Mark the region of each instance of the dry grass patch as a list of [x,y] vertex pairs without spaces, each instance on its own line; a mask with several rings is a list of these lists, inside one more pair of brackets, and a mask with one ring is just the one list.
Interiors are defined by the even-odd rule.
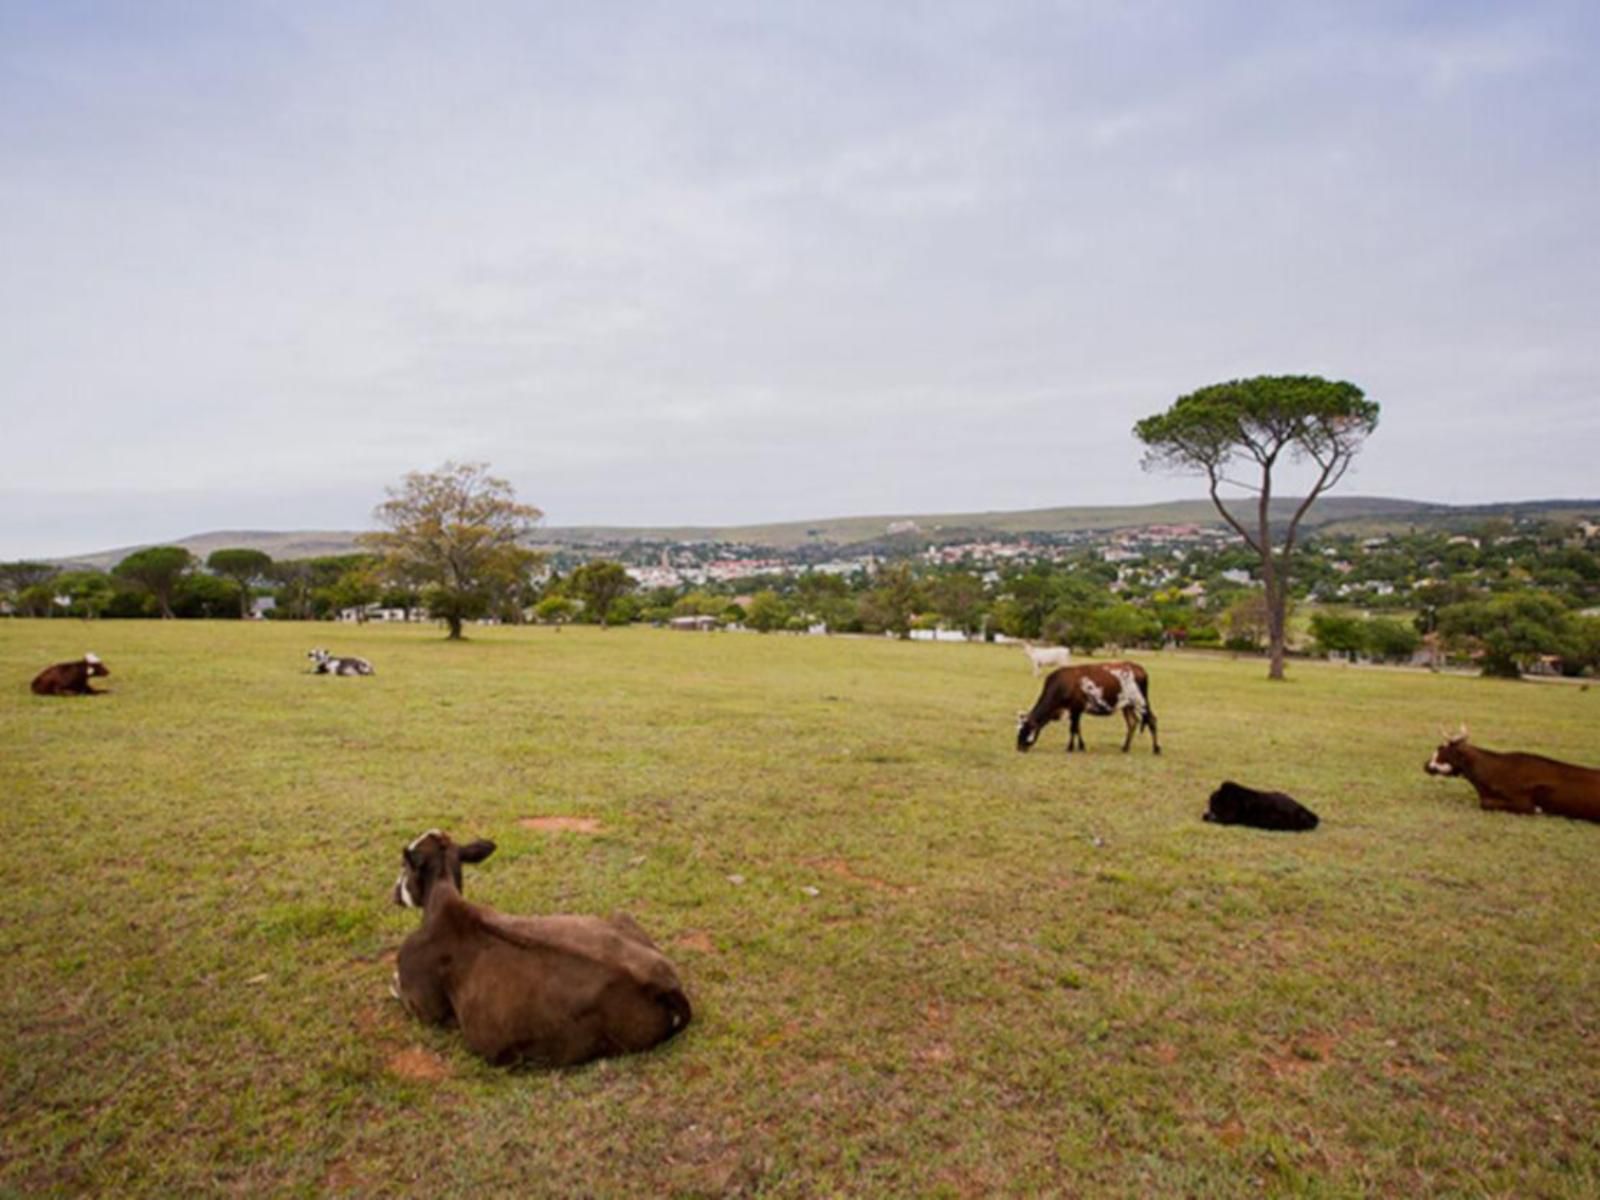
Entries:
[[517,823],[524,828],[544,832],[570,832],[588,834],[597,834],[603,831],[604,827],[599,819],[589,817],[567,816],[538,816],[521,818]]

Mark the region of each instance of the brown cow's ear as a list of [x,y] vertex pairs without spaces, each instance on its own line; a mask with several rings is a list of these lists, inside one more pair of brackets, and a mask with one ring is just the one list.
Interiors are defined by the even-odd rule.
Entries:
[[461,846],[459,851],[460,861],[468,863],[476,863],[481,862],[491,855],[496,849],[496,843],[486,839],[480,839],[471,843]]

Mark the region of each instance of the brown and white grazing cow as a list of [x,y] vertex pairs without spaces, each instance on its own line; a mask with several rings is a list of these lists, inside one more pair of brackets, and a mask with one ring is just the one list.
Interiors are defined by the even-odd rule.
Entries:
[[567,1066],[602,1057],[646,1050],[674,1036],[690,1022],[691,1008],[675,969],[631,917],[558,916],[512,917],[463,899],[461,863],[480,863],[496,849],[485,839],[459,846],[439,830],[429,830],[404,848],[402,871],[393,889],[396,904],[424,911],[423,924],[400,946],[394,991],[403,1004],[423,1021],[442,1024],[454,1016],[470,1049],[492,1063],[529,1062],[547,1066]]
[[1438,747],[1424,768],[1430,775],[1462,777],[1472,784],[1478,792],[1481,808],[1527,814],[1551,814],[1600,823],[1600,771],[1528,753],[1498,753],[1470,745],[1465,725]]
[[92,677],[109,675],[109,670],[94,653],[86,653],[82,660],[55,664],[41,671],[32,681],[30,690],[39,695],[94,695],[105,694],[104,690],[92,687],[89,682]]
[[1160,753],[1156,719],[1149,702],[1149,685],[1146,670],[1136,663],[1120,661],[1107,663],[1063,667],[1052,672],[1046,679],[1040,695],[1031,711],[1018,714],[1017,750],[1025,752],[1032,747],[1045,725],[1060,718],[1064,711],[1070,715],[1068,750],[1087,749],[1079,728],[1082,714],[1102,716],[1121,711],[1127,730],[1122,750],[1127,753],[1137,730],[1147,727],[1151,734],[1154,753]]

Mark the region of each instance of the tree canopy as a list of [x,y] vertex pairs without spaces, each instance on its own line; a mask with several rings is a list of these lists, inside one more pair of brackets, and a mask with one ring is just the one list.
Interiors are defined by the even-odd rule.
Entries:
[[542,515],[538,508],[518,502],[509,482],[490,475],[487,463],[446,463],[434,472],[410,472],[373,514],[387,530],[361,535],[360,541],[381,554],[383,571],[394,581],[419,586],[430,613],[448,624],[450,639],[460,639],[464,621],[486,614],[497,596],[521,584],[539,558],[522,544]]
[[239,592],[240,615],[242,619],[249,616],[251,592],[251,584],[256,580],[266,577],[273,567],[272,557],[263,551],[247,548],[226,548],[213,551],[206,560],[206,567],[216,574],[232,580],[238,586]]
[[113,569],[112,574],[138,586],[147,592],[156,600],[161,616],[171,620],[175,615],[172,604],[174,594],[180,582],[193,564],[193,556],[187,549],[176,546],[155,546],[134,552],[123,559]]
[[[1221,515],[1261,559],[1271,658],[1269,677],[1282,679],[1286,631],[1285,609],[1290,562],[1301,521],[1316,499],[1340,481],[1367,437],[1377,427],[1379,408],[1355,384],[1312,376],[1262,376],[1211,385],[1179,398],[1168,410],[1137,422],[1133,432],[1146,445],[1145,469],[1169,469],[1205,475],[1213,503]],[[1293,502],[1280,545],[1274,541],[1272,523],[1273,473],[1285,460],[1311,464],[1316,476],[1304,496]],[[1256,493],[1256,517],[1249,527],[1224,501],[1219,490],[1226,484]],[[1234,477],[1240,466],[1256,475],[1253,480]]]
[[575,569],[568,582],[569,590],[583,602],[585,618],[594,620],[603,627],[609,624],[619,601],[637,586],[621,563],[607,560],[593,560]]

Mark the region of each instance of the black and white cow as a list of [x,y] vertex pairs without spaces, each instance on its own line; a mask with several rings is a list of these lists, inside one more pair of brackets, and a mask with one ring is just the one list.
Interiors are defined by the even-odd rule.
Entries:
[[369,660],[352,656],[339,657],[331,655],[326,649],[318,648],[308,651],[307,655],[314,663],[312,673],[346,676],[368,676],[376,674]]
[[1154,752],[1160,754],[1156,717],[1150,705],[1148,676],[1142,665],[1120,660],[1112,663],[1062,667],[1049,674],[1033,710],[1018,714],[1017,749],[1025,753],[1033,746],[1044,726],[1060,718],[1064,712],[1070,715],[1068,750],[1086,749],[1079,722],[1084,713],[1103,717],[1121,711],[1127,730],[1122,751],[1127,752],[1138,729],[1149,728]]

